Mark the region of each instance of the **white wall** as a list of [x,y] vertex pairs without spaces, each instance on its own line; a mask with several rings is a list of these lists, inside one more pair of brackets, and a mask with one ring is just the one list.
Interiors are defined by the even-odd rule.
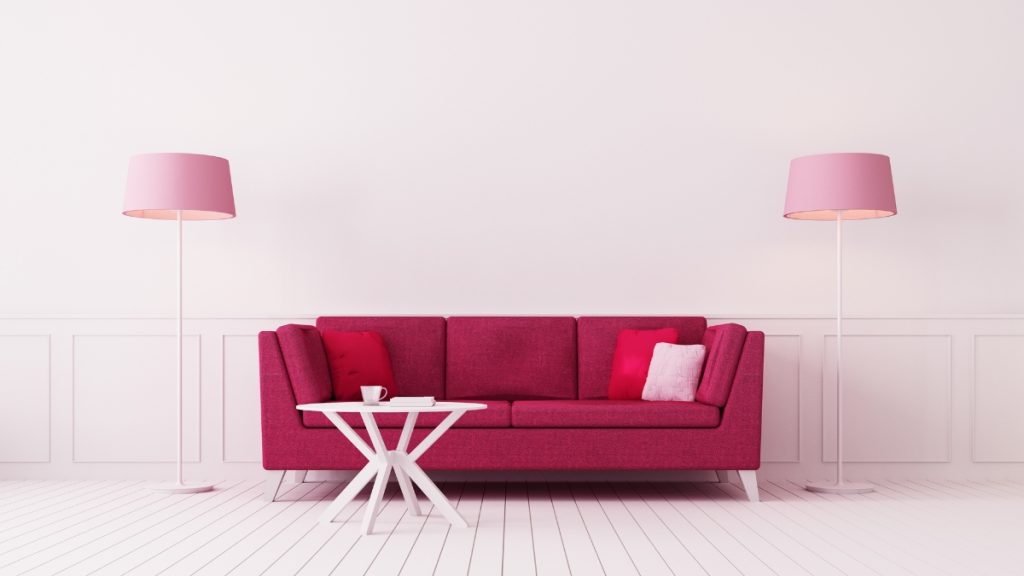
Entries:
[[[70,392],[73,334],[120,333],[113,340],[84,340],[86,388],[133,346],[158,355],[152,335],[142,345],[121,322],[143,322],[145,334],[170,333],[168,321],[140,320],[174,312],[173,226],[119,215],[127,157],[135,152],[173,150],[222,154],[232,162],[239,217],[233,221],[186,225],[186,308],[191,315],[236,319],[204,330],[247,335],[267,317],[307,317],[322,313],[525,314],[703,313],[722,317],[779,316],[779,334],[801,334],[802,362],[820,362],[826,328],[808,328],[799,318],[833,313],[833,229],[829,224],[785,221],[781,215],[788,161],[797,155],[830,151],[875,151],[892,155],[900,215],[847,226],[846,308],[854,316],[916,318],[878,322],[889,332],[952,334],[952,385],[936,370],[901,389],[907,395],[923,386],[952,387],[950,414],[970,413],[969,380],[957,376],[972,338],[988,329],[941,324],[948,315],[1003,318],[999,333],[1024,334],[1013,314],[1024,313],[1024,275],[1019,270],[1024,102],[1024,4],[1011,1],[655,2],[543,0],[512,2],[125,2],[6,2],[0,5],[0,210],[0,334],[49,337],[52,393]],[[1020,406],[1012,340],[983,340],[986,406]],[[6,390],[43,378],[32,358],[42,341],[17,339],[0,358],[19,360],[3,377]],[[60,397],[48,413],[54,445],[72,445],[71,401]],[[214,429],[254,407],[244,394],[216,415],[201,416]],[[942,342],[927,340],[909,345],[930,363]],[[959,424],[946,444],[970,442],[971,427]],[[997,428],[976,433],[999,444],[992,458],[1006,458]],[[220,394],[216,371],[203,381],[202,397]],[[932,459],[945,446],[929,435],[919,446]],[[803,394],[798,422],[821,417]],[[862,353],[874,360],[889,340],[866,342]],[[18,443],[14,459],[39,448]],[[89,406],[106,402],[98,384]],[[245,345],[226,339],[225,352]],[[793,340],[775,340],[790,354]],[[196,371],[212,370],[203,355]],[[804,376],[800,390],[816,389]]]

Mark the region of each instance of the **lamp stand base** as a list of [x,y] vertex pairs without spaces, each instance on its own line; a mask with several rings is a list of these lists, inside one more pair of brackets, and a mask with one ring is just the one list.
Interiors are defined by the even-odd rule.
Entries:
[[805,485],[805,489],[811,492],[819,493],[840,494],[855,494],[866,493],[874,491],[874,487],[870,483],[856,482],[847,482],[843,481],[835,482],[829,482],[810,482]]
[[147,486],[154,491],[169,494],[187,494],[207,492],[211,491],[215,488],[212,484],[198,483],[184,483],[168,482]]

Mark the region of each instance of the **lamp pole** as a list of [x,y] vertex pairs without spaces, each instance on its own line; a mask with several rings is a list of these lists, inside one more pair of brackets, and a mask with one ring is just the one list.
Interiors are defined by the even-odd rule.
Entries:
[[176,482],[178,486],[184,486],[183,477],[183,450],[182,446],[183,410],[183,351],[182,276],[183,265],[182,240],[182,210],[176,210],[177,228],[177,293],[176,316],[177,354],[177,443]]
[[836,232],[836,412],[837,430],[836,434],[837,448],[836,452],[837,460],[837,470],[835,483],[810,483],[806,485],[806,489],[813,492],[844,494],[872,492],[873,488],[870,484],[858,482],[846,482],[844,474],[844,448],[843,435],[844,425],[843,412],[842,345],[843,330],[842,325],[843,316],[842,307],[842,281],[843,259],[842,238],[843,210],[835,210]]

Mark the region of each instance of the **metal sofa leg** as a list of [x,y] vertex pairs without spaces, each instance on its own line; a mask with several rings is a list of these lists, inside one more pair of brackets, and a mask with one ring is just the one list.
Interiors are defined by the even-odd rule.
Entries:
[[719,483],[729,483],[728,471],[726,470],[716,470],[717,477]]
[[291,482],[297,484],[304,483],[308,470],[291,470]]
[[759,502],[759,496],[756,472],[755,470],[738,470],[739,475],[744,489],[750,502]]
[[267,470],[264,486],[264,499],[272,502],[275,501],[283,481],[286,471],[284,470]]

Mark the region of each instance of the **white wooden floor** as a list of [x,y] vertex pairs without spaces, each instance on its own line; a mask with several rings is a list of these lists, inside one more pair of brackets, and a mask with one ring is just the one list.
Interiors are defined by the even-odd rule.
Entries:
[[324,526],[317,523],[318,514],[341,488],[336,482],[295,485],[275,504],[264,501],[257,481],[223,483],[216,492],[194,495],[164,495],[151,492],[140,482],[81,481],[77,482],[0,481],[0,574],[241,574],[381,574],[494,574],[655,575],[666,574],[761,575],[947,575],[1024,574],[1024,482],[968,482],[892,481],[879,483],[876,493],[848,497],[811,494],[788,482],[761,482],[761,504],[747,503],[738,486],[708,483],[445,483],[440,486],[470,522],[469,529],[451,529],[421,496],[424,516],[410,517],[394,487],[389,490],[373,536],[360,537],[358,521],[366,491],[338,516],[348,522]]

